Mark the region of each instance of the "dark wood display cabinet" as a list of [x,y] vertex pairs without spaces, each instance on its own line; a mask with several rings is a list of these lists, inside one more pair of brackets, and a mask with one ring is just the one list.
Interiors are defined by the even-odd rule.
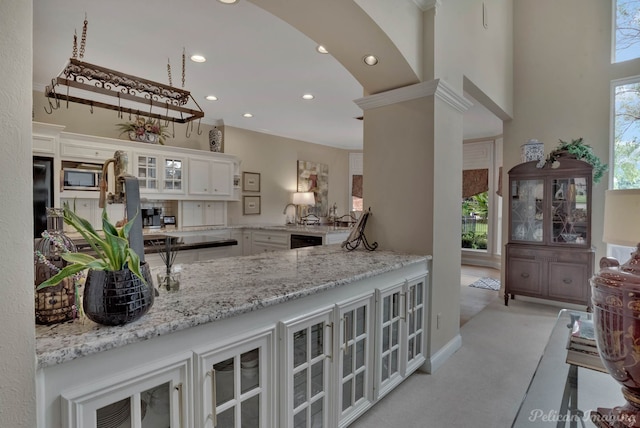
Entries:
[[505,304],[516,295],[520,295],[590,306],[590,293],[589,278],[593,275],[595,252],[591,246],[592,168],[590,164],[576,159],[562,157],[555,162],[538,169],[536,160],[520,164],[509,170],[509,189],[508,193],[509,215],[509,240],[506,246],[506,263]]

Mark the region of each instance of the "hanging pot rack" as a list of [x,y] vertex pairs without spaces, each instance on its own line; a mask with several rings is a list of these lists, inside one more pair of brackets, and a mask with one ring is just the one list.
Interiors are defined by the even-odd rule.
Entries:
[[[111,69],[81,61],[75,58],[70,58],[68,63],[59,75],[51,81],[51,85],[45,88],[45,95],[50,98],[49,103],[51,111],[59,108],[61,100],[83,104],[117,111],[121,114],[126,113],[130,115],[142,115],[168,122],[186,123],[204,117],[204,113],[189,91],[116,71]],[[196,107],[187,106],[190,102]],[[59,90],[66,86],[66,90]]]

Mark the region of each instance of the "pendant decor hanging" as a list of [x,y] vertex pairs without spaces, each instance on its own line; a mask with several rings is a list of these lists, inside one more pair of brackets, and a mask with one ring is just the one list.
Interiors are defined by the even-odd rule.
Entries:
[[83,60],[86,43],[86,34],[88,22],[85,16],[80,49],[77,46],[77,37],[74,33],[72,57],[58,76],[52,79],[51,84],[45,88],[45,96],[49,98],[49,110],[45,106],[45,111],[50,114],[59,108],[61,101],[72,102],[89,105],[92,113],[94,107],[103,108],[118,111],[121,118],[123,114],[140,115],[168,122],[187,123],[204,117],[204,113],[189,91],[127,74],[98,65],[85,62]]

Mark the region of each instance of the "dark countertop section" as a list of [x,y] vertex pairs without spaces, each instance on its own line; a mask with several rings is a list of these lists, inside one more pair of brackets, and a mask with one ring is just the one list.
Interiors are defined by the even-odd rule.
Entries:
[[[213,237],[210,241],[204,242],[186,244],[181,242],[175,243],[179,239],[175,237],[170,237],[161,233],[147,234],[143,235],[144,241],[144,250],[145,254],[151,254],[165,251],[165,241],[168,237],[179,251],[186,250],[200,249],[217,247],[239,245],[236,239],[217,238]],[[78,252],[90,254],[95,254],[88,243],[82,238],[74,238],[72,240],[75,245]]]

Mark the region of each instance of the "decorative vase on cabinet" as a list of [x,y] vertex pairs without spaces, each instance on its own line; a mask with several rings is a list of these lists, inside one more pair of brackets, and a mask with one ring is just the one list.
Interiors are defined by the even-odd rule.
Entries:
[[592,167],[588,163],[569,157],[563,157],[555,167],[548,164],[540,168],[537,161],[526,162],[516,166],[509,171],[509,241],[506,247],[506,263],[505,304],[517,294],[533,297],[586,305],[590,305],[590,289],[588,280],[593,273],[595,253],[591,245],[591,205]]

